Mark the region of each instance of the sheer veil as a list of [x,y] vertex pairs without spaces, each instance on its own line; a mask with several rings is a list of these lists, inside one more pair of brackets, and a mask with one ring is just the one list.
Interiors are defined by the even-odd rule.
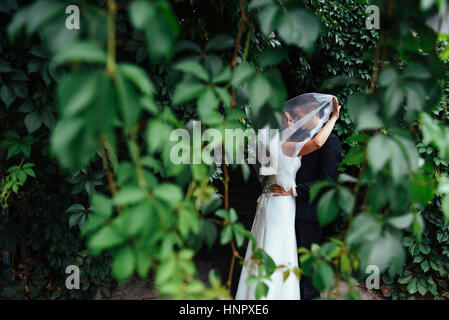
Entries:
[[264,158],[268,149],[268,158],[261,160],[260,175],[271,175],[277,173],[277,165],[280,156],[293,157],[297,156],[306,142],[313,138],[321,129],[328,120],[332,112],[332,105],[333,95],[317,93],[305,93],[288,100],[285,105],[283,112],[282,130],[279,136],[279,130],[269,130],[274,128],[265,127],[259,134],[259,148],[265,152],[259,153],[259,157]]

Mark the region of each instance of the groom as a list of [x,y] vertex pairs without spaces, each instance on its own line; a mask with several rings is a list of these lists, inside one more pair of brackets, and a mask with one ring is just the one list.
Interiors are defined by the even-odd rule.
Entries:
[[[332,132],[323,147],[313,152],[302,157],[302,164],[296,175],[296,181],[297,187],[295,227],[298,247],[305,247],[309,250],[312,243],[320,244],[321,241],[322,229],[318,221],[316,212],[317,200],[311,203],[309,200],[309,191],[311,186],[317,182],[325,180],[336,180],[337,177],[338,165],[341,159],[341,148],[339,138]],[[317,298],[320,296],[318,291],[314,288],[311,278],[302,276],[300,285],[301,299],[307,300]],[[294,194],[291,189],[287,191],[280,185],[274,184],[270,186],[270,191],[274,193],[274,196],[285,196]]]

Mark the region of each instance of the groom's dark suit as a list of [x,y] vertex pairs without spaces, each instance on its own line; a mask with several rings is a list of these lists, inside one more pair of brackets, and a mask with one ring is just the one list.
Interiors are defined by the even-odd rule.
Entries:
[[[297,187],[295,227],[298,247],[305,247],[309,249],[312,243],[320,244],[321,240],[322,229],[318,221],[316,210],[317,201],[309,203],[309,189],[314,183],[324,180],[336,180],[338,165],[341,159],[341,149],[340,142],[337,136],[332,133],[322,148],[302,157],[302,164],[297,173],[296,180]],[[300,286],[301,292],[301,299],[309,299],[319,297],[319,293],[313,286],[311,279],[307,277],[302,277]]]

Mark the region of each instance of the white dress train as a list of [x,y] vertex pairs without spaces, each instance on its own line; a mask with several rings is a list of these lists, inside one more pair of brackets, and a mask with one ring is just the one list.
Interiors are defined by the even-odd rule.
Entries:
[[[263,192],[257,201],[257,208],[251,231],[257,241],[257,247],[262,248],[274,261],[277,266],[284,265],[291,269],[298,266],[298,259],[296,238],[295,231],[295,221],[296,207],[295,198],[296,194],[295,187],[296,187],[295,180],[297,171],[301,165],[301,157],[287,157],[280,152],[279,161],[279,168],[276,175],[269,176]],[[261,299],[272,300],[300,300],[299,280],[292,271],[286,280],[283,280],[283,272],[286,270],[278,269],[271,275],[271,281],[265,281],[269,288],[268,295]],[[238,300],[255,300],[255,285],[246,285],[246,279],[251,275],[257,275],[257,269],[250,263],[243,266],[235,299]],[[294,196],[277,196],[273,196],[269,191],[269,186],[275,183],[280,184],[287,190],[293,188]],[[245,256],[245,261],[249,261],[253,250],[249,242]]]

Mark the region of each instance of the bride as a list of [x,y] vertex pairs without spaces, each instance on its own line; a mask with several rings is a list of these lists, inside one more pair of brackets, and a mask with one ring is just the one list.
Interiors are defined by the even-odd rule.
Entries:
[[[257,247],[263,249],[274,261],[277,266],[283,265],[291,270],[298,266],[297,246],[295,232],[295,203],[296,189],[295,179],[297,171],[301,165],[301,157],[322,147],[328,138],[339,116],[340,106],[337,99],[332,95],[313,93],[306,93],[291,99],[286,103],[283,116],[283,124],[277,156],[270,154],[270,163],[274,158],[278,169],[270,174],[261,195],[258,199],[256,213],[251,231],[257,242]],[[292,271],[284,281],[283,272],[287,269],[277,269],[271,276],[271,281],[263,280],[269,286],[268,295],[262,299],[273,300],[300,300],[299,280]],[[251,259],[252,255],[252,247],[250,242],[247,248],[236,295],[236,300],[255,300],[255,285],[245,283],[249,276],[257,274],[257,267]],[[291,196],[274,196],[269,190],[271,184],[280,184]],[[270,171],[265,168],[261,168],[261,174],[266,174]]]

